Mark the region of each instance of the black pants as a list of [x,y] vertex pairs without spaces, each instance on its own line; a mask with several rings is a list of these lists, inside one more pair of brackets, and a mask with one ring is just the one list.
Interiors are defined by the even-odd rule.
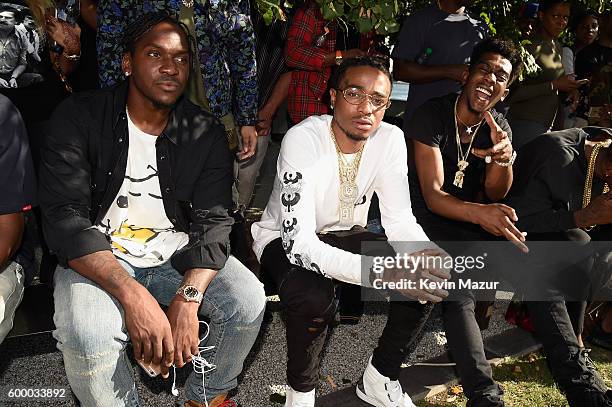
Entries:
[[[535,326],[537,336],[542,343],[553,377],[561,389],[567,394],[587,388],[605,392],[605,386],[599,376],[588,364],[583,351],[578,345],[577,337],[582,331],[586,302],[557,302],[525,302]],[[474,316],[475,301],[473,293],[467,290],[453,292],[451,298],[443,303],[443,317],[450,351],[457,365],[457,370],[461,379],[466,396],[470,399],[469,407],[497,405],[494,397],[489,396],[501,395],[502,391],[492,378],[492,370],[486,359],[480,330]],[[531,235],[529,239],[555,241],[563,240],[582,241],[589,238],[579,231],[570,231],[552,235]],[[478,240],[478,233],[472,234],[470,225],[462,233],[463,240]],[[513,276],[501,276],[517,287],[521,285],[521,281],[513,281]],[[439,234],[434,239],[451,240]]]
[[[313,390],[318,383],[320,358],[329,323],[333,320],[337,305],[334,280],[325,277],[310,270],[291,264],[286,256],[280,238],[268,243],[261,257],[262,270],[271,276],[278,288],[279,297],[286,308],[286,336],[288,349],[287,378],[289,385],[297,391],[306,392]],[[398,380],[400,368],[408,353],[420,339],[424,325],[433,308],[431,304],[422,305],[415,301],[393,301],[393,293],[387,322],[372,359],[373,366],[382,374],[393,380]],[[322,238],[327,243],[358,254],[361,241],[381,240],[381,236],[367,232],[342,237]]]
[[[567,396],[570,406],[582,407],[590,405],[583,395],[586,391],[606,392],[607,387],[585,356],[577,341],[577,336],[582,333],[586,302],[548,302],[544,301],[538,302],[526,302],[530,317],[534,324],[536,335],[542,344],[551,373],[558,386]],[[612,238],[609,233],[610,229],[598,228],[597,232],[601,233],[601,237],[594,234],[590,236],[580,229],[576,229],[558,233],[534,234],[529,236],[530,240],[549,241],[573,241],[586,243],[593,238],[598,241],[604,236],[608,239]]]
[[[531,304],[527,302],[527,307],[531,315],[533,308],[535,312],[548,312],[556,314],[556,320],[560,321],[564,326],[568,318],[571,323],[571,330],[576,338],[572,339],[576,341],[578,336],[582,335],[585,315],[587,305],[587,301],[568,301],[551,304],[546,302],[535,303]],[[586,242],[590,241],[589,235],[581,229],[573,229],[564,232],[531,234],[529,236],[529,241],[565,241]],[[571,336],[569,333],[565,333],[558,337],[569,340]],[[547,326],[545,318],[541,321]],[[548,330],[543,327],[541,331]],[[536,332],[538,332],[538,327],[536,326]],[[553,332],[558,330],[553,328]],[[565,311],[561,311],[564,307]]]
[[[493,380],[491,366],[486,360],[481,332],[475,315],[476,303],[475,295],[469,290],[454,290],[449,298],[442,303],[442,313],[449,351],[456,364],[456,368],[462,383],[465,395],[470,399],[470,406],[496,406],[496,401],[503,392],[497,383]],[[465,255],[465,252],[455,252],[460,248],[444,243],[449,242],[469,242],[495,240],[494,236],[489,234],[477,225],[450,220],[436,215],[432,215],[418,220],[429,237],[453,256]],[[496,292],[490,292],[490,297],[494,300]],[[459,276],[453,272],[453,279]]]
[[534,302],[526,302],[527,307],[535,328],[537,338],[541,341],[547,360],[552,375],[561,390],[567,394],[585,389],[594,389],[602,392],[606,392],[606,387],[600,376],[589,366],[577,341],[575,330],[568,312],[568,308],[564,302]]
[[495,405],[495,403],[487,401],[490,395],[493,399],[504,393],[493,379],[491,366],[486,359],[481,332],[475,316],[475,306],[476,302],[473,294],[470,290],[466,290],[443,302],[443,318],[449,350],[456,364],[456,368],[466,396],[469,400],[484,399],[480,404],[469,404],[475,406],[480,405],[484,406]]

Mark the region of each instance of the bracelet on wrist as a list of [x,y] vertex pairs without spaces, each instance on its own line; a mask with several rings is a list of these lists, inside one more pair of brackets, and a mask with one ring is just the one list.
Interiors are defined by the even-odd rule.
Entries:
[[81,56],[79,52],[79,54],[71,54],[64,52],[63,51],[62,55],[64,58],[70,61],[79,61]]
[[503,162],[496,160],[494,161],[495,163],[496,164],[503,167],[511,167],[516,159],[517,155],[516,151],[514,151],[513,150],[512,155],[508,162]]

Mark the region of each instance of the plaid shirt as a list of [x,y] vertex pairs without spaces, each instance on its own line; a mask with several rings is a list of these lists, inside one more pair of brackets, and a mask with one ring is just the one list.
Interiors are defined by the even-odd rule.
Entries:
[[[306,6],[297,10],[288,33],[285,52],[287,66],[293,69],[288,94],[288,112],[293,122],[297,123],[312,115],[319,115],[328,113],[328,106],[323,103],[323,98],[328,86],[328,81],[331,74],[331,66],[323,67],[325,55],[335,51],[337,23],[325,21],[315,2],[311,2]],[[328,31],[319,47],[316,43],[318,37],[324,34],[327,27]]]

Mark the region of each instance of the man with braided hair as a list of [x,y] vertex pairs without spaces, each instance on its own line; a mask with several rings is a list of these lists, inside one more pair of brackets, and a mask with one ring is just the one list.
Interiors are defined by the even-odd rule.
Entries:
[[[53,113],[42,158],[40,195],[44,230],[51,249],[56,252],[61,264],[54,274],[55,326],[54,336],[63,355],[70,386],[82,406],[140,406],[125,348],[131,341],[136,359],[167,377],[170,366],[181,367],[198,355],[217,367],[205,364],[206,375],[191,373],[186,383],[187,406],[227,407],[236,405],[225,397],[236,385],[245,358],[258,334],[265,303],[263,287],[249,270],[229,254],[229,233],[233,222],[227,211],[231,206],[232,158],[224,131],[213,116],[190,102],[184,95],[192,57],[186,28],[164,13],[152,13],[135,20],[126,32],[122,67],[127,80],[114,87],[70,97]],[[200,343],[198,322],[205,316],[210,322],[207,340]],[[203,346],[213,348],[200,355]],[[165,313],[159,305],[168,306]]]
[[[285,407],[314,407],[320,357],[328,326],[333,319],[337,308],[335,294],[337,281],[358,285],[385,289],[384,283],[398,281],[395,277],[400,276],[417,284],[389,285],[391,301],[386,327],[356,389],[358,397],[373,406],[392,407],[415,407],[409,396],[398,382],[401,364],[417,343],[432,308],[428,301],[439,302],[449,294],[443,289],[427,289],[418,284],[418,279],[428,274],[431,281],[442,282],[450,275],[440,266],[416,266],[412,273],[398,266],[386,268],[381,275],[367,275],[367,261],[373,254],[363,242],[388,240],[407,244],[397,251],[438,260],[439,248],[431,243],[412,215],[408,186],[406,149],[401,129],[382,122],[391,91],[391,77],[385,62],[377,57],[361,57],[344,60],[332,77],[330,94],[334,115],[310,116],[292,128],[282,140],[273,192],[260,221],[252,226],[254,249],[264,270],[277,286],[281,302],[286,306],[287,372],[288,389]],[[385,236],[365,231],[369,206],[374,191],[379,198]],[[396,247],[384,242],[379,256],[395,256]]]

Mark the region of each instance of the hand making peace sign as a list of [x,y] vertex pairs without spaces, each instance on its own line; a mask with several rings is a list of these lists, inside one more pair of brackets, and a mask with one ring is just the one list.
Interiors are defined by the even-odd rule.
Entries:
[[490,136],[493,146],[487,149],[483,149],[473,148],[471,153],[480,158],[484,159],[488,156],[491,157],[491,161],[486,161],[491,162],[496,161],[506,163],[510,161],[513,154],[513,150],[510,138],[508,136],[507,132],[502,129],[495,121],[490,112],[486,111],[484,114],[485,119],[491,130]]

